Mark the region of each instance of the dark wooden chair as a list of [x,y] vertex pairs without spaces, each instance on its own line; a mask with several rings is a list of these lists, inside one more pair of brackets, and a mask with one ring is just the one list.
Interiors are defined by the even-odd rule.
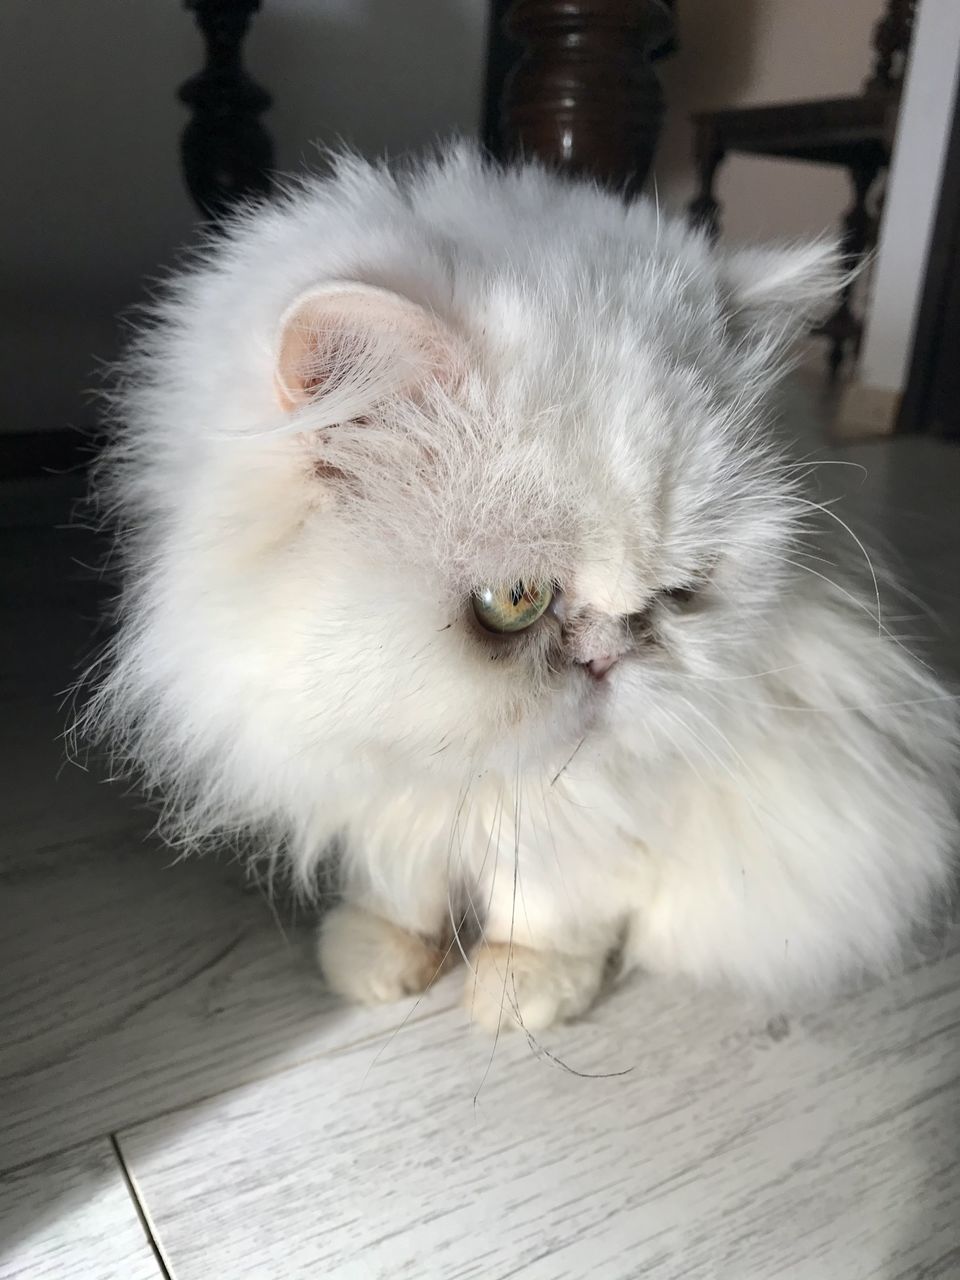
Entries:
[[[695,156],[701,188],[689,207],[690,217],[716,237],[720,231],[719,204],[714,194],[715,175],[725,155],[735,152],[841,166],[849,173],[855,197],[842,222],[843,245],[848,264],[853,268],[876,243],[878,219],[869,209],[868,200],[878,176],[888,166],[892,151],[904,67],[917,0],[891,0],[873,33],[875,57],[872,73],[859,96],[793,102],[703,113],[695,115]],[[847,285],[836,310],[817,331],[829,339],[829,365],[832,376],[837,373],[848,351],[858,349],[862,326],[852,307],[851,286]]]
[[[673,0],[492,0],[484,136],[489,152],[500,159],[519,154],[535,155],[565,172],[591,175],[630,196],[642,187],[654,153],[665,107],[654,64],[674,50]],[[843,222],[843,247],[852,266],[876,243],[877,220],[868,209],[868,197],[891,156],[904,64],[917,0],[891,0],[874,33],[875,63],[861,96],[702,113],[695,117],[696,157],[701,189],[689,208],[692,219],[719,234],[719,205],[712,190],[717,169],[727,153],[741,152],[843,166],[850,174],[855,198]],[[268,192],[271,184],[272,145],[260,119],[271,97],[250,79],[241,61],[244,35],[262,0],[182,0],[195,17],[206,42],[206,66],[182,86],[179,97],[193,109],[182,139],[183,174],[194,200],[213,226],[241,198]],[[830,339],[829,366],[835,375],[848,349],[858,347],[861,330],[848,286],[836,310],[819,331]]]

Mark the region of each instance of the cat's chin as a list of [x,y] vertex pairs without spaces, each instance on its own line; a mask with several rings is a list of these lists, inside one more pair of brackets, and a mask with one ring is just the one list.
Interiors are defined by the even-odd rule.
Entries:
[[609,710],[614,694],[612,687],[601,687],[591,676],[578,674],[571,683],[575,686],[545,708],[536,708],[516,724],[515,733],[500,735],[490,747],[487,756],[490,767],[509,775],[527,763],[535,770],[559,768],[590,738],[603,734],[607,726]]

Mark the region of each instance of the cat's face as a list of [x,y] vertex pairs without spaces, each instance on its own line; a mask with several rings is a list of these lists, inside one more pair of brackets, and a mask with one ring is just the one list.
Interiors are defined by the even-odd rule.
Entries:
[[[732,345],[749,341],[749,326],[730,335],[720,295],[706,302],[697,284],[677,285],[676,295],[652,310],[611,297],[573,308],[492,290],[475,304],[469,324],[453,325],[396,293],[354,283],[319,289],[294,302],[283,321],[277,346],[276,389],[290,432],[271,447],[284,483],[264,486],[265,502],[305,506],[294,532],[273,550],[278,622],[298,637],[289,658],[308,734],[442,772],[470,767],[555,767],[587,734],[614,730],[637,751],[664,749],[714,682],[761,669],[764,628],[779,606],[796,512],[782,474],[757,437],[759,405],[749,381],[749,354],[737,361]],[[537,339],[517,345],[525,329]]]
[[784,605],[797,503],[767,446],[763,404],[785,345],[832,295],[838,256],[830,247],[723,255],[641,202],[630,206],[587,185],[563,184],[531,167],[501,175],[454,156],[398,187],[385,173],[358,164],[287,205],[257,213],[173,290],[158,327],[142,336],[120,397],[125,426],[107,469],[112,486],[106,497],[129,515],[124,621],[108,673],[88,713],[164,792],[178,837],[272,825],[304,850],[316,850],[382,778],[414,792],[429,774],[457,787],[487,769],[554,776],[585,742],[614,760],[683,750],[712,711],[711,692],[765,668],[765,633]]

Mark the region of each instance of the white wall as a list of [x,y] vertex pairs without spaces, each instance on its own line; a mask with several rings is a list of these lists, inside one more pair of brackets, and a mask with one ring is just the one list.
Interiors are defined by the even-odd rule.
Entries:
[[[178,138],[187,113],[175,98],[178,85],[201,66],[201,43],[192,18],[177,0],[1,0],[0,5],[0,115],[4,184],[0,199],[0,430],[34,430],[88,419],[81,389],[91,386],[95,360],[114,356],[117,345],[115,313],[141,297],[143,285],[193,232],[195,216],[179,177]],[[370,154],[416,148],[455,130],[474,132],[479,119],[486,40],[487,0],[265,0],[247,44],[249,69],[276,99],[265,120],[277,144],[279,167],[290,170],[318,162],[310,140],[345,141]]]
[[858,371],[859,384],[870,389],[899,392],[906,386],[916,320],[923,289],[926,264],[960,73],[960,3],[956,0],[923,0],[914,39],[903,99],[874,276],[872,296]]
[[[682,206],[694,195],[697,186],[692,154],[691,112],[859,93],[872,65],[871,32],[883,8],[881,0],[678,0],[677,11],[680,47],[677,56],[662,64],[661,75],[668,102],[668,117],[655,165],[659,196],[668,204]],[[723,234],[732,241],[746,241],[814,235],[837,226],[852,197],[846,173],[831,167],[731,154],[719,170],[716,190],[722,205]]]

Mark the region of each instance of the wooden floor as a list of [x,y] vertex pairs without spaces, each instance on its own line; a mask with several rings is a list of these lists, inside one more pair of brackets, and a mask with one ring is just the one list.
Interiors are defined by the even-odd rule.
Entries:
[[[296,1280],[300,1277],[505,1277],[685,1280],[930,1280],[960,1277],[960,928],[926,939],[905,974],[818,1005],[778,1010],[656,979],[636,979],[578,1024],[543,1037],[544,1053],[517,1035],[492,1042],[466,1028],[453,977],[418,1004],[369,1012],[344,1008],[324,993],[310,956],[310,923],[245,886],[237,868],[213,860],[178,862],[149,835],[151,820],[134,794],[64,761],[58,696],[89,639],[98,594],[82,561],[92,553],[85,536],[40,523],[0,530],[0,719],[4,817],[0,867],[0,1277],[34,1279]],[[944,617],[933,651],[942,663],[957,660],[960,581],[960,451],[925,441],[898,441],[843,453],[869,469],[823,468],[824,496],[846,490],[845,510],[872,521],[911,565],[911,583]]]

